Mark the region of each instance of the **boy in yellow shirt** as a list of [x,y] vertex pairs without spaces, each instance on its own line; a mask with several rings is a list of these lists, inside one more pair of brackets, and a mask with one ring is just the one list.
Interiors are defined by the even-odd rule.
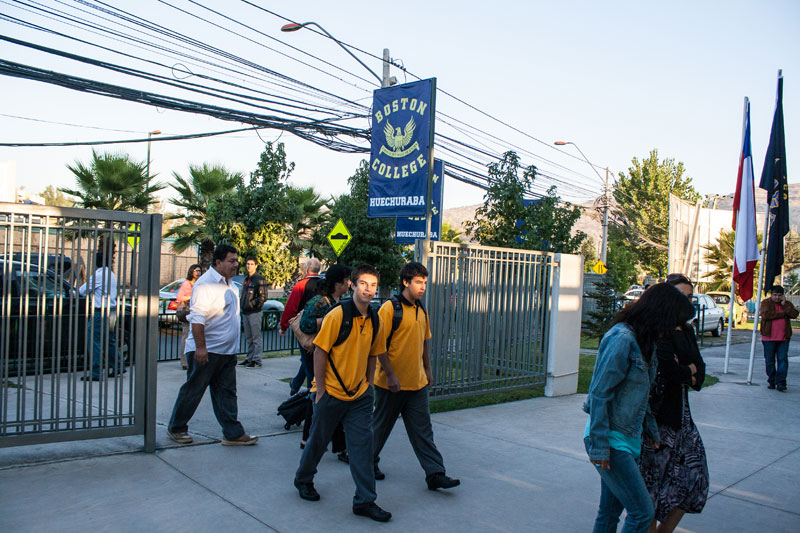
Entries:
[[315,394],[311,430],[293,482],[301,498],[315,502],[321,498],[312,483],[318,464],[337,425],[341,422],[344,428],[351,472],[356,488],[353,504],[353,513],[379,521],[388,521],[392,515],[375,504],[376,497],[373,467],[372,424],[373,393],[372,387],[376,364],[375,356],[385,351],[386,341],[377,314],[368,306],[377,289],[379,278],[377,270],[370,265],[362,265],[353,270],[351,277],[354,287],[353,299],[332,308],[325,316],[314,342],[314,380],[311,391]]
[[384,479],[385,475],[378,467],[380,453],[393,428],[397,418],[401,414],[412,447],[426,475],[426,480],[429,490],[459,486],[460,481],[446,476],[442,457],[434,443],[429,407],[429,386],[433,384],[427,341],[431,336],[428,315],[421,302],[426,289],[428,271],[421,263],[411,262],[403,266],[400,272],[402,292],[383,304],[378,313],[387,338],[387,353],[379,354],[375,377],[374,446],[374,470],[376,480]]

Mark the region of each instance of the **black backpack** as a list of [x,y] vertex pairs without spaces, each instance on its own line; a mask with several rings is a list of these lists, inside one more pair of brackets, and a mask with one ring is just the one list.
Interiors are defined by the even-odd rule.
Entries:
[[[352,300],[342,301],[337,303],[328,310],[328,313],[337,306],[341,306],[343,315],[338,336],[333,346],[337,346],[343,343],[349,336],[352,330],[354,316],[361,313],[356,308],[354,301]],[[368,305],[367,314],[372,323],[372,340],[370,346],[375,342],[380,326],[379,317],[372,307]],[[328,361],[334,374],[345,393],[350,397],[354,396],[357,393],[348,390],[336,368],[329,352],[327,353]],[[361,381],[355,389],[357,390],[361,387]]]
[[[393,308],[392,326],[386,342],[386,349],[388,350],[394,333],[399,327],[402,321],[403,315],[403,307],[398,295],[394,295],[390,298]],[[427,322],[428,318],[427,312],[424,306],[420,300],[418,300],[414,303],[420,307],[423,311]]]

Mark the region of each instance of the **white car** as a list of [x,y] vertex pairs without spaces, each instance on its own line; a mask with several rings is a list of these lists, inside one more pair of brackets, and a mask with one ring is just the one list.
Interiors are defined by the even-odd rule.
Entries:
[[637,288],[631,289],[624,293],[623,298],[625,299],[626,303],[634,301],[639,299],[644,292],[644,288]]
[[696,308],[696,313],[692,323],[701,335],[706,332],[711,332],[714,337],[720,337],[724,329],[725,319],[724,309],[718,306],[712,297],[704,294],[692,294],[692,302]]

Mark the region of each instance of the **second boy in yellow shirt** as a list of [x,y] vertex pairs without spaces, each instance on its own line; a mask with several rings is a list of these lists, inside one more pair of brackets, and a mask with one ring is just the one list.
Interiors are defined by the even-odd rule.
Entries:
[[428,315],[420,301],[426,290],[428,271],[422,264],[413,262],[405,265],[400,272],[402,292],[383,304],[378,313],[387,338],[387,353],[379,354],[375,378],[374,444],[375,478],[379,480],[386,476],[378,467],[380,453],[399,415],[402,416],[411,445],[426,475],[427,486],[431,490],[451,488],[460,484],[459,480],[446,476],[442,457],[434,443],[429,407],[428,387],[433,383],[427,341],[431,336]]

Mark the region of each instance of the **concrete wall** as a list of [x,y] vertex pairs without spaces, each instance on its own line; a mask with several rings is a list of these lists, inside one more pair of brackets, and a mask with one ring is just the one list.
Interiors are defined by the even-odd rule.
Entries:
[[555,259],[559,266],[554,269],[551,297],[551,315],[549,327],[549,352],[545,392],[545,396],[559,396],[573,394],[577,392],[583,288],[583,257],[579,255],[563,254],[556,254]]

